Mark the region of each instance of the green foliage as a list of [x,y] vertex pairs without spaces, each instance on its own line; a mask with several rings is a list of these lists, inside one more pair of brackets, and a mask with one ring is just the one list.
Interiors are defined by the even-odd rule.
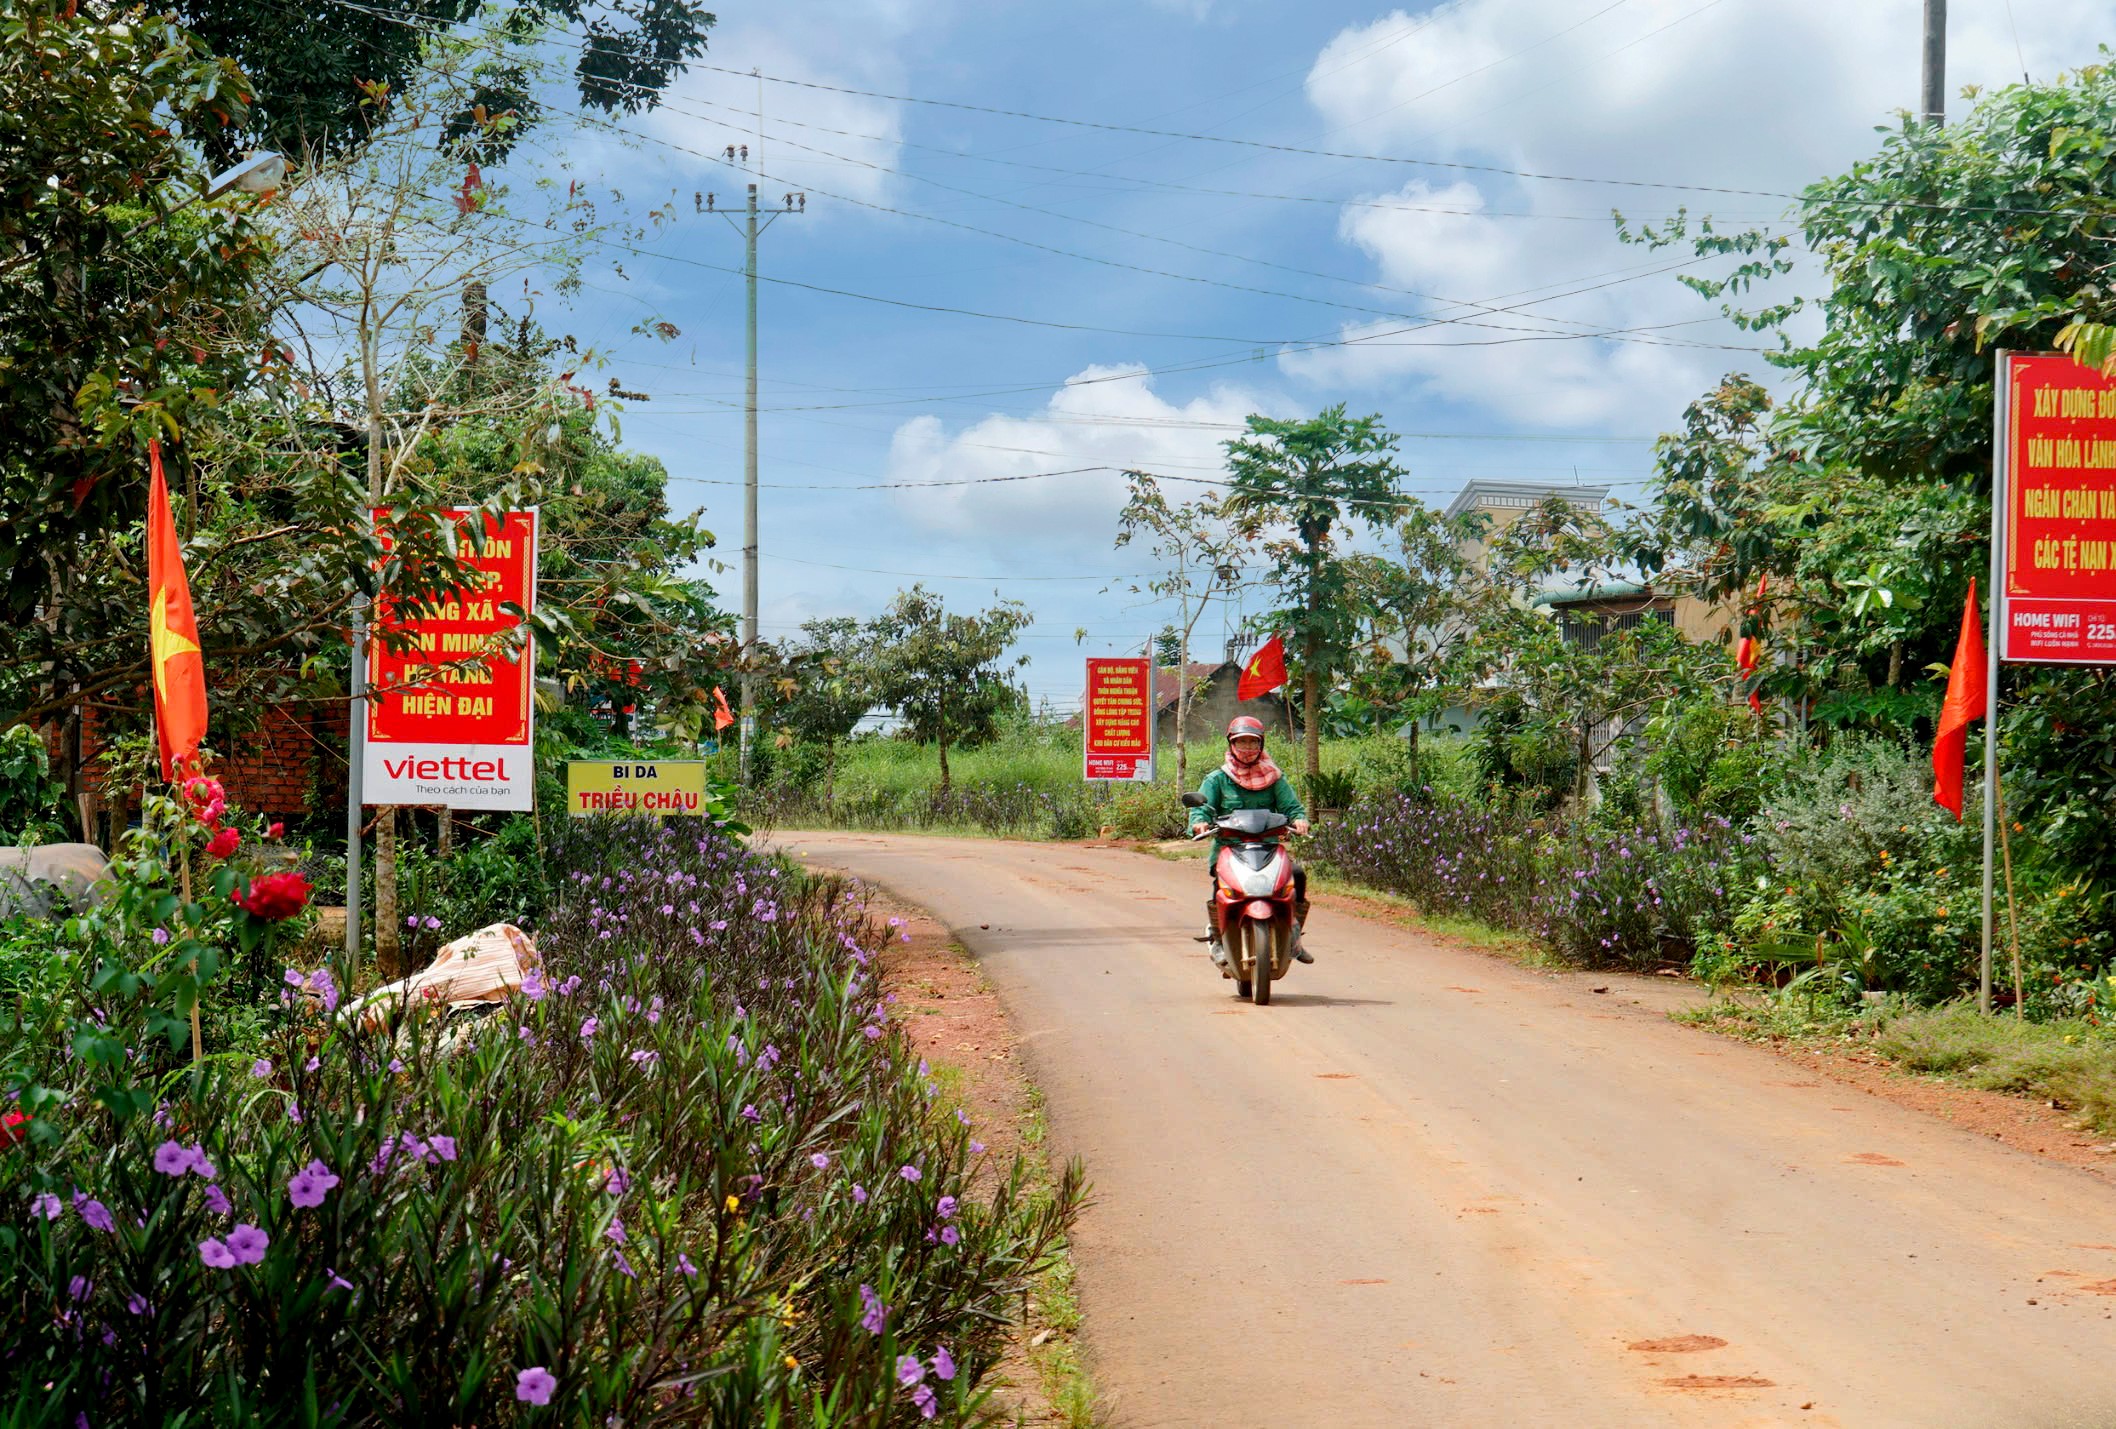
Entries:
[[1523,695],[1508,690],[1491,699],[1481,710],[1479,725],[1468,741],[1469,757],[1481,784],[1497,792],[1525,794],[1542,808],[1550,808],[1577,781],[1578,759],[1574,740],[1565,730],[1539,718]]
[[869,626],[876,649],[874,696],[895,709],[913,739],[939,746],[939,791],[945,795],[950,783],[949,747],[973,748],[998,734],[1003,716],[1023,704],[1024,696],[1007,678],[1007,671],[1026,663],[1026,655],[1007,663],[1006,654],[1032,617],[1018,602],[1004,601],[977,616],[947,614],[941,597],[918,586],[900,593],[891,607]]
[[1358,566],[1340,549],[1340,532],[1351,522],[1380,533],[1407,514],[1408,504],[1400,489],[1403,471],[1392,455],[1398,442],[1375,415],[1352,419],[1340,403],[1308,419],[1292,421],[1249,415],[1246,435],[1226,442],[1228,481],[1224,512],[1244,539],[1261,546],[1282,605],[1259,619],[1258,624],[1285,634],[1300,664],[1308,777],[1318,774],[1322,696],[1347,660],[1359,634],[1358,604],[1351,595]]
[[[9,1089],[32,1116],[27,1145],[0,1159],[0,1201],[29,1210],[0,1225],[0,1298],[39,1311],[7,1318],[0,1414],[12,1422],[237,1422],[294,1408],[314,1424],[602,1422],[877,1426],[918,1420],[898,1357],[920,1359],[942,1423],[986,1423],[985,1388],[1024,1295],[1055,1257],[1082,1199],[1078,1168],[1033,1191],[1020,1164],[992,1165],[960,1119],[942,1113],[873,981],[873,954],[886,936],[839,885],[804,880],[702,827],[594,821],[566,825],[551,849],[557,901],[543,942],[556,964],[487,1016],[444,1018],[418,1008],[379,1028],[333,1013],[335,992],[313,974],[260,1046],[163,1073],[128,1055],[154,1033],[141,989],[111,977],[73,988],[74,1007],[103,1015],[77,1038],[19,1038]],[[517,1398],[520,1376],[537,1368],[554,1381],[545,1413]],[[944,1382],[930,1368],[942,1348],[959,1368]]]
[[[365,132],[364,87],[406,88],[448,32],[481,13],[479,0],[426,0],[404,11],[346,4],[324,4],[292,14],[284,0],[186,0],[177,8],[196,34],[240,65],[257,87],[243,120],[205,142],[219,160],[256,146],[296,154],[312,147],[329,151],[360,143]],[[655,107],[662,91],[705,47],[714,16],[693,0],[525,0],[497,7],[492,19],[507,33],[528,37],[550,26],[583,26],[593,42],[580,47],[573,78],[582,105],[607,113],[630,114]],[[561,80],[512,56],[497,53],[480,64],[460,115],[451,117],[446,138],[453,139],[472,124],[471,107],[516,116],[513,138],[541,117],[545,100]],[[480,158],[494,163],[511,148],[512,139],[488,144]]]
[[26,725],[14,725],[0,730],[0,843],[20,845],[43,843],[63,839],[65,832],[60,805],[64,795],[64,786],[52,778],[49,755],[44,741],[37,731]]
[[1740,823],[1756,812],[1773,777],[1773,765],[1792,756],[1790,747],[1765,737],[1764,725],[1744,706],[1716,700],[1673,702],[1646,724],[1644,769],[1678,815],[1689,820],[1712,813]]

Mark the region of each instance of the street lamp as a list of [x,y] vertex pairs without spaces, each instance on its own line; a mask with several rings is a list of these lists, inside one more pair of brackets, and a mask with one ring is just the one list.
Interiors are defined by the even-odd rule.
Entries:
[[274,191],[282,185],[289,167],[286,159],[278,153],[266,150],[253,153],[240,162],[210,179],[202,198],[208,201],[236,188],[248,194],[266,194]]

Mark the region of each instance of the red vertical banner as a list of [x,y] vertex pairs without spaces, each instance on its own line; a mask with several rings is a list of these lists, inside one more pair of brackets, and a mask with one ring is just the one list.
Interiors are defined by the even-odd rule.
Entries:
[[538,517],[533,509],[489,518],[482,546],[473,550],[472,513],[455,511],[463,557],[472,574],[462,587],[425,610],[397,610],[387,598],[377,603],[369,663],[369,695],[363,777],[365,803],[418,804],[470,809],[527,810],[533,806],[533,641],[514,638],[523,612],[534,610]]
[[2004,526],[1999,656],[2010,662],[2116,664],[2116,382],[2062,355],[2011,355],[2003,359],[2001,401],[2005,403]]
[[1151,781],[1154,776],[1154,728],[1153,669],[1148,658],[1087,658],[1086,681],[1083,708],[1084,779],[1091,780]]

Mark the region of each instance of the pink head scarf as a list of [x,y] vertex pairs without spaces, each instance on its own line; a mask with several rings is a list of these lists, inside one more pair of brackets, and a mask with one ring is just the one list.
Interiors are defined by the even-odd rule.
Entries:
[[1268,789],[1282,777],[1282,772],[1259,742],[1259,751],[1255,759],[1244,765],[1237,760],[1232,740],[1222,769],[1241,788],[1253,792]]

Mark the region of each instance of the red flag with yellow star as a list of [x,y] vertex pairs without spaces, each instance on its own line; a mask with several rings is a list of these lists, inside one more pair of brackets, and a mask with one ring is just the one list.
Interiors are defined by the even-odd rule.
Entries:
[[178,538],[175,530],[158,441],[149,441],[151,480],[147,527],[150,615],[150,660],[163,780],[174,780],[178,772],[195,763],[208,720],[202,653]]
[[1287,679],[1284,642],[1279,635],[1275,634],[1255,652],[1244,668],[1238,683],[1237,698],[1244,701],[1263,696],[1285,684]]

